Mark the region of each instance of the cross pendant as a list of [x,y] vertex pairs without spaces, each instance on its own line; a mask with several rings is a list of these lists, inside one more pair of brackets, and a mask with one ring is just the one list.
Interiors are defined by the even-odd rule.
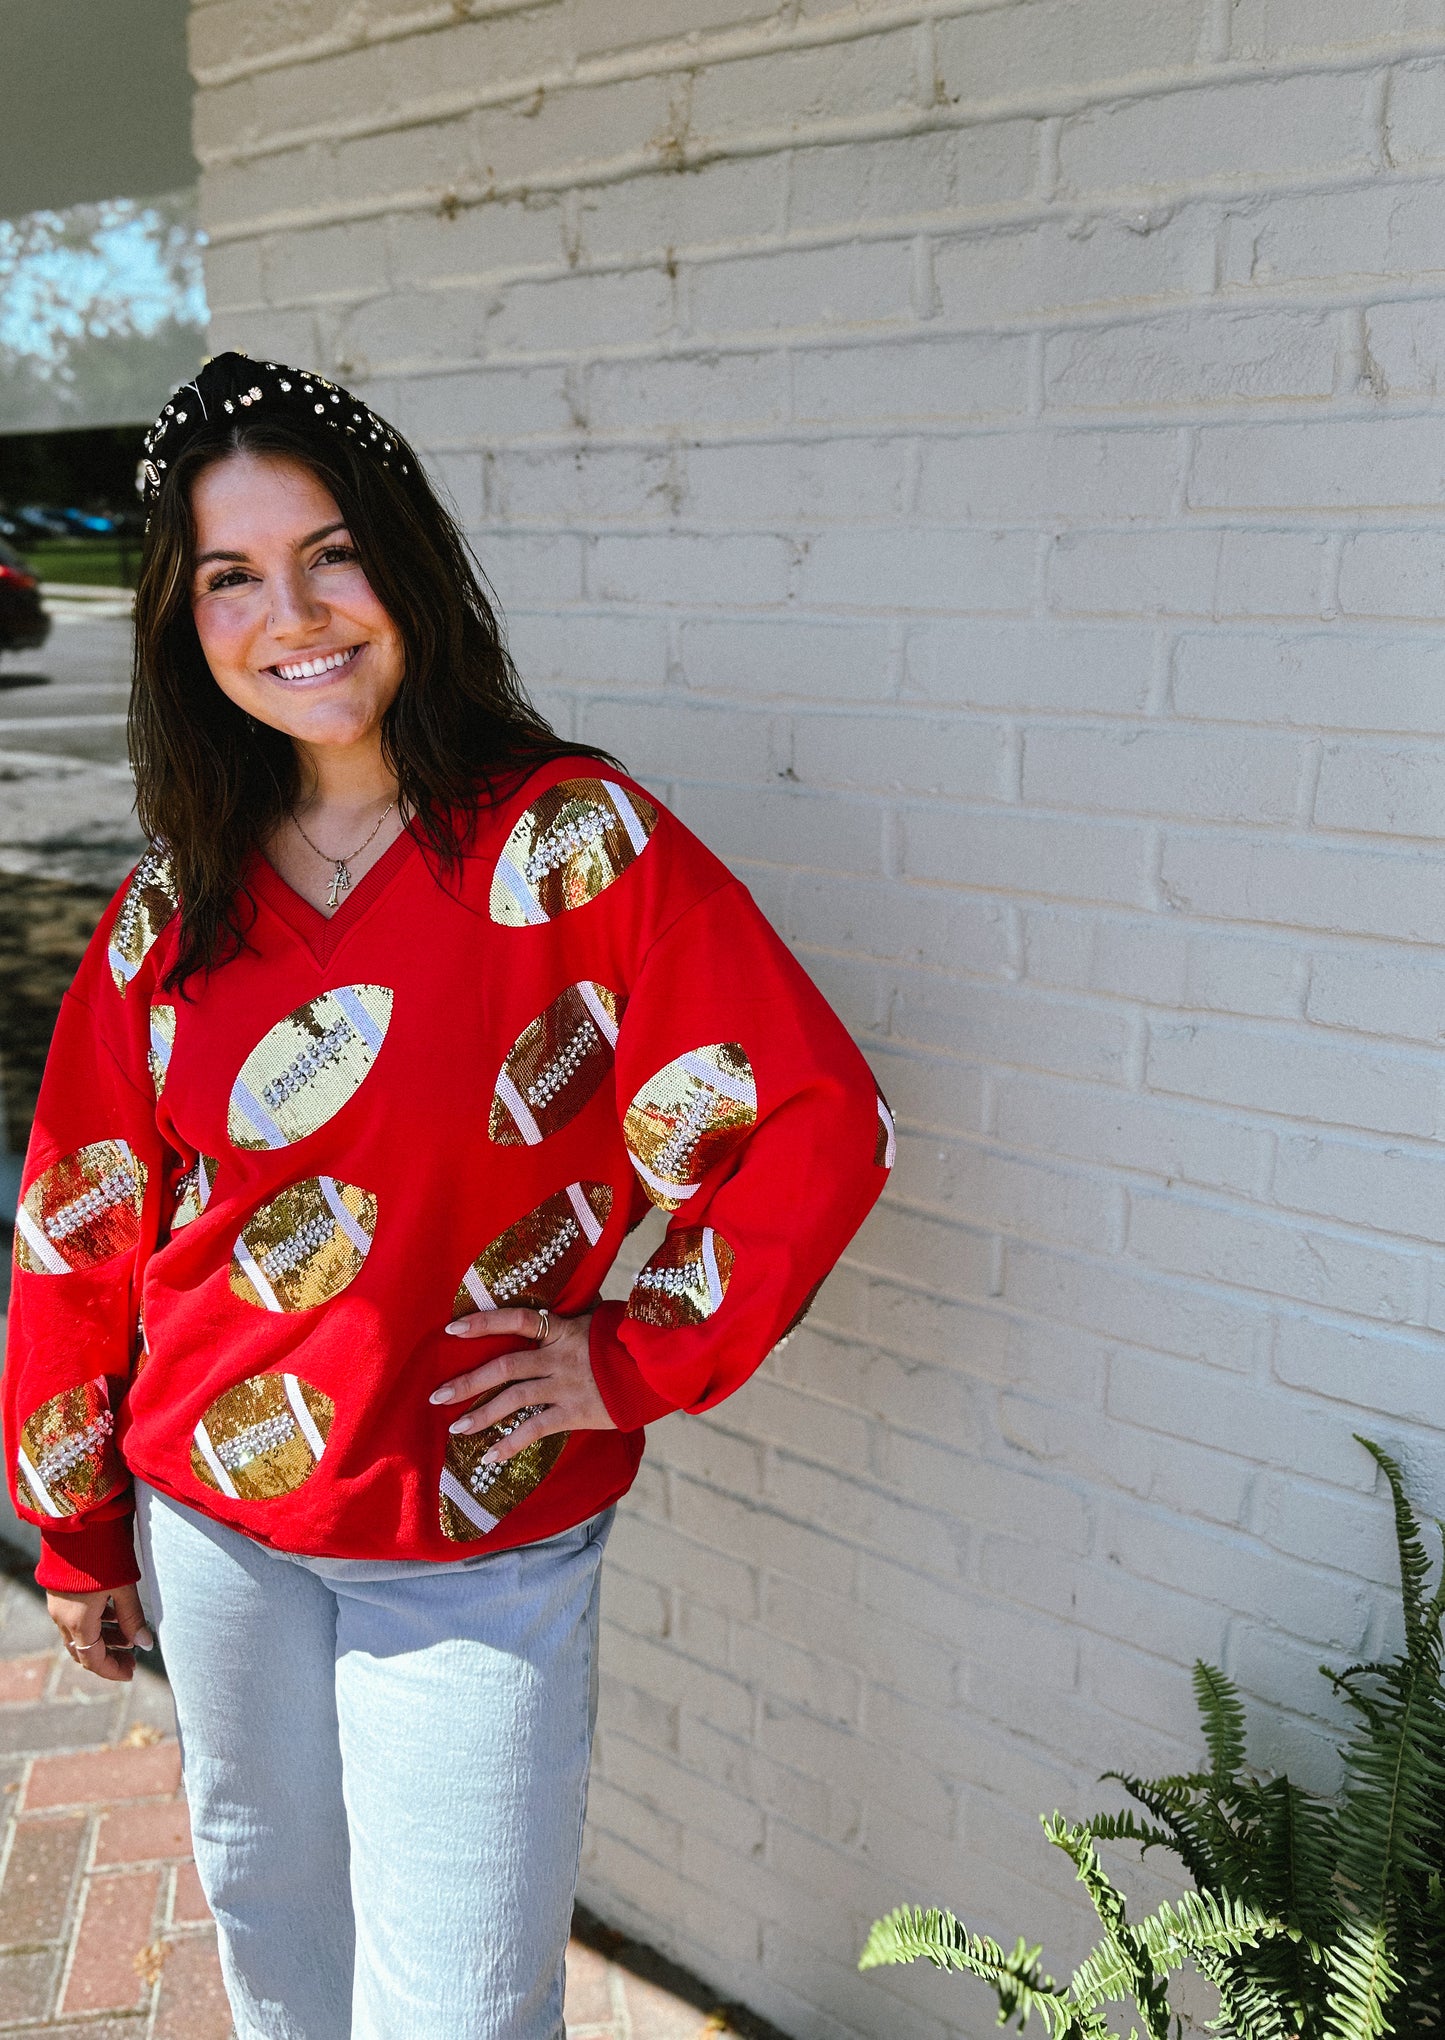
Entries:
[[329,908],[334,911],[338,905],[340,892],[350,888],[352,884],[351,876],[345,860],[337,859],[335,866],[328,901]]

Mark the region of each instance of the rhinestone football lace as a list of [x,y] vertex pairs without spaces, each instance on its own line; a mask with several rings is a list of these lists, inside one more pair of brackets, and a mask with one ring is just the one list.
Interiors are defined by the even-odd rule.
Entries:
[[37,1473],[47,1485],[61,1479],[82,1462],[98,1454],[113,1430],[114,1418],[110,1410],[104,1410],[82,1431],[60,1439],[43,1454],[37,1465]]
[[554,826],[539,837],[524,867],[525,878],[533,885],[553,871],[564,866],[575,856],[589,849],[605,835],[609,823],[606,814],[595,808],[590,808],[579,817]]
[[105,1211],[124,1203],[134,1203],[139,1188],[134,1168],[127,1165],[110,1171],[95,1185],[80,1197],[61,1207],[44,1219],[44,1231],[51,1240],[60,1241],[83,1229]]
[[[467,1483],[474,1495],[482,1498],[507,1470],[506,1464],[486,1464],[479,1461],[468,1473]],[[526,1406],[492,1428],[497,1438],[508,1436],[532,1417],[540,1413],[542,1406]]]
[[296,1428],[291,1414],[282,1412],[247,1427],[221,1443],[217,1449],[217,1456],[228,1471],[234,1472],[265,1453],[287,1443]]
[[318,1039],[303,1051],[264,1088],[261,1094],[264,1103],[274,1111],[302,1088],[317,1072],[340,1057],[356,1035],[350,1020],[342,1019],[336,1022]]
[[601,1038],[591,1019],[583,1018],[570,1038],[540,1071],[525,1093],[527,1102],[534,1107],[545,1107],[562,1091],[586,1061],[601,1046]]
[[283,1277],[292,1272],[323,1246],[331,1236],[334,1222],[329,1215],[318,1214],[297,1227],[288,1237],[265,1251],[257,1260],[268,1280]]

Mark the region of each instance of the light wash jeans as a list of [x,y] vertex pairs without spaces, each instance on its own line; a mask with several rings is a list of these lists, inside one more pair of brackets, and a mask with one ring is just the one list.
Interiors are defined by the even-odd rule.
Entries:
[[221,1958],[238,2040],[558,2040],[563,2031],[563,1964],[577,1872],[595,1706],[599,1566],[613,1511],[541,1543],[448,1564],[312,1559],[277,1553],[137,1483],[137,1520],[145,1602],[162,1644],[175,1698],[199,1876],[218,1923]]

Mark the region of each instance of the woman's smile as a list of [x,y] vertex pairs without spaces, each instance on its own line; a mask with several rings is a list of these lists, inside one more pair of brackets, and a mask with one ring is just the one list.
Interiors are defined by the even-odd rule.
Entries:
[[262,669],[288,685],[305,685],[349,676],[365,647],[362,643],[323,652],[313,653],[304,658],[275,663]]

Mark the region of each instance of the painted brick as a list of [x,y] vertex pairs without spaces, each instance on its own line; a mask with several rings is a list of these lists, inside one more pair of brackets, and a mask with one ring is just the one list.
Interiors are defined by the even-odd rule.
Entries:
[[1120,813],[1171,815],[1247,823],[1288,821],[1294,813],[1302,763],[1301,747],[1292,736],[1249,730],[1214,732],[1152,726],[1071,727],[1055,724],[1029,730],[1023,748],[1022,789],[1024,801],[1048,807],[1086,807]]
[[1114,627],[1047,627],[984,623],[919,625],[909,631],[904,659],[907,691],[931,700],[969,708],[1065,710],[1126,714],[1144,709],[1156,664],[1153,633],[1136,623]]
[[1037,173],[1038,137],[1034,121],[1004,120],[920,135],[806,148],[795,157],[788,206],[788,225],[794,229],[817,229],[855,221],[954,213],[1024,199],[1033,188]]
[[1436,1132],[1440,1106],[1439,1074],[1431,1057],[1383,1046],[1347,1043],[1331,1037],[1312,1039],[1300,1030],[1250,1028],[1227,1019],[1153,1023],[1149,1035],[1145,1080],[1153,1087],[1202,1099],[1222,1100],[1307,1119],[1337,1118],[1343,1124],[1430,1137]]
[[1330,396],[1336,379],[1337,331],[1334,320],[1325,313],[1233,311],[1180,313],[1143,322],[1053,335],[1045,343],[1045,393],[1050,404],[1075,409],[1134,409],[1143,406]]
[[1160,882],[1174,908],[1255,922],[1434,943],[1445,941],[1445,914],[1425,895],[1436,862],[1430,852],[1418,849],[1378,850],[1258,838],[1226,841],[1178,832],[1165,837]]
[[1081,518],[1125,521],[1168,514],[1178,486],[1181,450],[1177,434],[1168,431],[1098,432],[1034,430],[973,436],[961,443],[930,442],[923,446],[918,508],[926,519],[1055,525]]
[[1438,450],[1412,420],[1377,419],[1301,423],[1211,426],[1201,433],[1198,453],[1189,481],[1189,501],[1193,507],[1251,509],[1435,508],[1438,502],[1440,463]]
[[895,528],[827,528],[804,541],[796,575],[797,597],[806,603],[889,609],[955,610],[977,615],[992,612],[1027,613],[1032,607],[1036,567],[1036,540],[1026,532]]
[[1133,306],[1142,300],[1193,300],[1209,289],[1213,273],[1212,220],[1202,208],[1185,206],[1176,212],[1120,217],[1112,215],[969,232],[938,239],[933,271],[942,311],[953,323],[983,329],[1015,319],[1040,321],[1084,307]]
[[[1393,189],[1377,184],[1327,194],[1305,192],[1241,206],[1227,218],[1221,266],[1226,284],[1274,289],[1284,284],[1356,278],[1391,278],[1439,266],[1443,237],[1439,183],[1411,183]],[[1437,308],[1427,300],[1418,308],[1428,320]]]
[[1436,838],[1445,832],[1445,754],[1419,746],[1350,744],[1328,746],[1323,754],[1314,806],[1314,820],[1324,828]]
[[841,325],[899,324],[909,317],[912,282],[912,250],[903,239],[831,248],[789,250],[692,266],[687,289],[687,325],[692,334],[714,336],[765,328],[817,331]]
[[1445,33],[1445,7],[1440,0],[1383,0],[1364,14],[1348,0],[1318,0],[1306,10],[1287,0],[1234,0],[1230,34],[1230,54],[1240,57],[1273,58],[1292,53],[1331,50],[1384,41],[1388,38]]
[[1437,956],[1406,951],[1390,952],[1373,943],[1364,949],[1322,950],[1312,960],[1306,1011],[1309,1018],[1319,1024],[1365,1033],[1438,1044],[1445,1039],[1445,963]]
[[1188,1109],[1163,1100],[1122,1093],[1112,1087],[1087,1087],[1015,1072],[999,1082],[995,1128],[1002,1142],[1046,1154],[1067,1154],[1084,1161],[1106,1162],[1153,1176],[1251,1194],[1261,1183],[1271,1151],[1270,1135],[1261,1128],[1224,1119],[1217,1111]]
[[1445,331],[1445,302],[1428,299],[1373,306],[1366,315],[1365,329],[1369,357],[1386,391],[1393,396],[1434,396],[1440,386],[1440,365],[1445,353],[1441,338]]
[[697,74],[689,109],[689,136],[706,146],[734,136],[779,127],[794,128],[841,115],[856,119],[860,114],[908,111],[916,102],[914,40],[909,29],[883,28],[879,34],[793,51],[772,50],[737,61],[707,65]]
[[1150,5],[1150,0],[1125,0],[1091,20],[1066,0],[1035,0],[1008,10],[970,11],[939,22],[938,63],[945,88],[952,97],[981,101],[1008,96],[1019,91],[1091,85],[1153,71],[1187,67],[1196,55],[1199,28],[1189,10]]
[[1239,183],[1289,172],[1367,167],[1370,163],[1369,74],[1345,72],[1245,83],[1217,84],[1093,108],[1065,122],[1060,142],[1061,184],[1069,191],[1187,185],[1214,178]]
[[1445,708],[1437,685],[1433,638],[1425,634],[1317,630],[1262,633],[1217,632],[1182,636],[1176,649],[1173,693],[1174,707],[1183,716],[1251,723],[1276,723],[1314,729],[1395,730],[1433,735],[1445,733]]

